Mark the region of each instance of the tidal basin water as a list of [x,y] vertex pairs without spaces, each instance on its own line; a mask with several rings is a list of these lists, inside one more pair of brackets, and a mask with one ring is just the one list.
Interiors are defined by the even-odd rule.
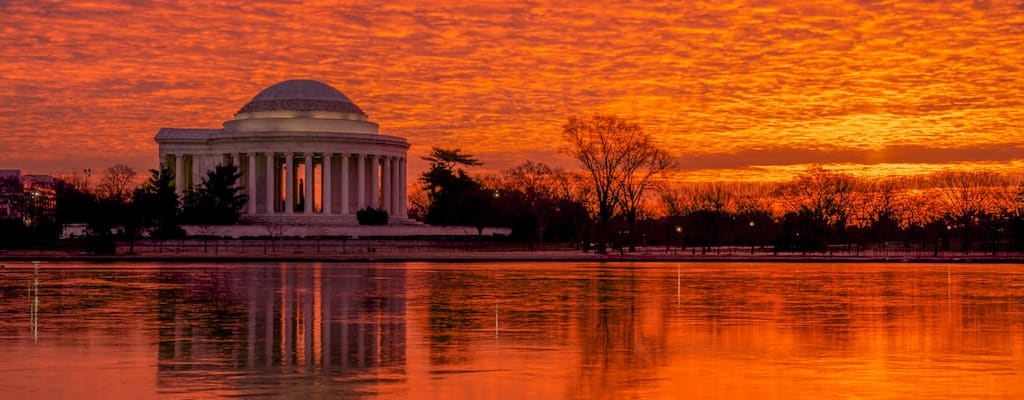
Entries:
[[10,263],[0,271],[0,399],[107,399],[255,397],[267,398],[618,399],[1024,398],[1024,265],[655,263],[464,263],[332,263],[150,264]]

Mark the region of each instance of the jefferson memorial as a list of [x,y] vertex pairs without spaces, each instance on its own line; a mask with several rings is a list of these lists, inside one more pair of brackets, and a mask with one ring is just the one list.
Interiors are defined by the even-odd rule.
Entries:
[[407,216],[407,151],[410,145],[404,138],[378,134],[379,126],[342,92],[324,83],[313,80],[287,80],[264,89],[238,111],[232,120],[224,122],[222,129],[197,129],[163,128],[156,135],[161,163],[174,169],[176,187],[180,195],[188,188],[198,185],[210,170],[221,164],[236,164],[242,174],[241,182],[250,200],[243,212],[243,223],[294,225],[357,225],[355,212],[366,207],[385,209],[389,215],[389,224],[415,224]]

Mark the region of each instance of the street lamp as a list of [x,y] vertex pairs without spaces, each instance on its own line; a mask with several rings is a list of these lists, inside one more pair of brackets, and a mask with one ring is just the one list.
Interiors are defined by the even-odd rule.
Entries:
[[91,168],[86,168],[82,170],[84,171],[82,172],[86,175],[85,186],[85,190],[88,191],[89,187],[89,181],[91,176],[92,170]]
[[685,247],[685,243],[684,238],[682,235],[683,230],[681,226],[677,225],[675,228],[676,233],[679,235],[680,239],[680,250],[684,250]]
[[751,229],[751,254],[752,256],[755,252],[755,248],[757,240],[756,239],[756,233],[754,229],[755,227],[755,223],[752,219],[749,223],[749,225]]

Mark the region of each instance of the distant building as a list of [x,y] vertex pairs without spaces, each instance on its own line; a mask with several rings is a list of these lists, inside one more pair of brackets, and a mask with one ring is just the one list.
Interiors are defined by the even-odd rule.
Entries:
[[21,176],[20,170],[0,170],[0,219],[14,219],[21,218],[21,202],[23,199],[23,194]]
[[56,204],[56,182],[55,178],[49,175],[25,175],[23,178],[23,184],[25,199],[29,211],[24,217],[26,225],[32,226],[36,224],[35,218],[43,218],[51,221],[55,218]]
[[239,167],[249,202],[243,214],[243,222],[258,224],[316,225],[356,225],[355,211],[367,207],[382,208],[388,211],[390,224],[405,224],[413,222],[407,216],[407,151],[410,144],[403,138],[378,134],[378,124],[370,121],[367,115],[343,93],[324,83],[312,80],[288,80],[266,88],[240,109],[231,120],[224,122],[222,129],[193,129],[163,128],[156,135],[161,163],[175,171],[175,183],[179,194],[199,183],[206,173],[221,164],[233,164]]
[[20,170],[0,170],[0,219],[22,219],[26,225],[34,225],[41,219],[51,219],[55,216],[56,198],[56,180],[50,175],[22,175]]

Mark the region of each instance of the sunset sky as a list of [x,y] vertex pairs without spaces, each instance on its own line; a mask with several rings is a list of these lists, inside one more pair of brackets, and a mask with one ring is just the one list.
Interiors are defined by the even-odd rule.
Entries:
[[215,2],[139,1],[60,2],[0,0],[0,168],[17,168],[29,173],[63,173],[124,163],[141,170],[157,166],[157,148],[152,138],[160,127],[218,127],[262,89],[286,78],[319,79],[341,90],[381,125],[381,133],[406,137],[412,143],[410,175],[426,167],[418,158],[433,146],[460,146],[485,162],[485,170],[504,169],[530,159],[568,168],[576,165],[561,152],[560,128],[570,114],[613,113],[638,122],[680,159],[679,181],[782,179],[812,163],[868,174],[912,174],[947,168],[989,168],[1011,171],[1024,170],[1024,1],[835,1],[667,2],[537,1],[514,3],[479,1],[292,2],[280,0],[208,5]]

